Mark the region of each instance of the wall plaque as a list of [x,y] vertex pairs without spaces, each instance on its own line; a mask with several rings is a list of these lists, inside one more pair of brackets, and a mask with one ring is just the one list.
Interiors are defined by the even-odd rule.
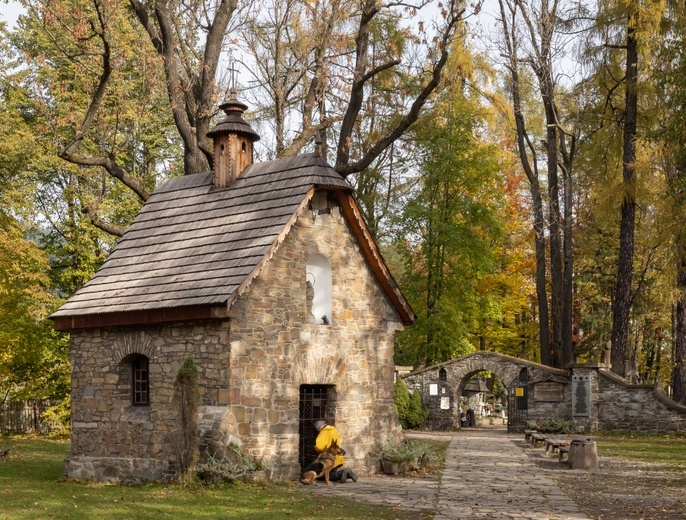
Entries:
[[591,395],[591,375],[573,375],[572,380],[572,413],[573,417],[590,417]]
[[436,384],[430,384],[429,387],[429,394],[430,396],[434,396],[438,395],[438,385]]
[[564,384],[556,382],[539,382],[534,385],[534,401],[547,402],[562,402],[564,399]]
[[446,396],[442,396],[441,398],[440,405],[440,409],[445,410],[449,410],[450,408],[450,397]]

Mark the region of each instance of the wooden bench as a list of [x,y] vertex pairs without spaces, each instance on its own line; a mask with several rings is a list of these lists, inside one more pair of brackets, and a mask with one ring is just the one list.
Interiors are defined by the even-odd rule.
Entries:
[[545,442],[545,436],[541,434],[537,433],[533,433],[531,436],[531,445],[535,447],[537,446],[539,442]]
[[524,430],[525,438],[525,442],[530,442],[531,440],[531,435],[539,432],[536,430]]
[[554,455],[559,448],[569,446],[570,442],[569,440],[560,439],[552,438],[548,438],[545,440],[546,450],[546,455]]
[[568,460],[569,452],[569,445],[565,445],[567,446],[559,446],[558,449],[558,460],[559,462],[563,462],[565,458],[565,454],[568,457],[566,457]]

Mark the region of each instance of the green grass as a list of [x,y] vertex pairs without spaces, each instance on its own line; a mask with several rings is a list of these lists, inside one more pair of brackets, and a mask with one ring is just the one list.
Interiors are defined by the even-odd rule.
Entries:
[[71,519],[107,520],[175,518],[218,519],[303,519],[307,518],[346,519],[416,519],[416,513],[399,512],[389,507],[383,507],[300,492],[297,484],[253,483],[235,483],[218,488],[208,488],[197,485],[173,485],[151,484],[139,486],[127,486],[68,481],[62,477],[64,460],[69,450],[69,441],[21,436],[0,436],[0,449],[10,448],[10,455],[0,463],[0,519]]
[[648,462],[663,464],[672,470],[686,470],[686,436],[680,435],[617,434],[603,433],[595,437],[599,453],[607,455]]

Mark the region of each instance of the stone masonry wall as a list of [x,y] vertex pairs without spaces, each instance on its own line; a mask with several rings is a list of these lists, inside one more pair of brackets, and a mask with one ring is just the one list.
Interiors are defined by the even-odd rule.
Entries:
[[[499,375],[507,386],[517,377],[521,368],[528,367],[529,386],[527,419],[542,419],[553,416],[571,417],[577,433],[589,433],[595,431],[639,432],[644,433],[686,433],[686,408],[669,399],[662,389],[653,385],[630,384],[622,378],[611,372],[606,364],[574,364],[569,366],[569,371],[556,369],[493,352],[478,352],[464,357],[446,362],[403,376],[410,390],[417,388],[421,389],[425,404],[433,398],[429,394],[429,384],[437,384],[439,389],[445,388],[452,402],[458,402],[467,381],[480,370],[487,370]],[[572,376],[588,377],[589,406],[588,415],[575,416],[572,407]],[[555,402],[534,399],[536,383],[563,383],[563,401]],[[457,409],[453,408],[451,428],[457,426],[456,415]],[[446,381],[440,381],[440,371],[443,367],[446,372]]]
[[616,376],[605,371],[601,371],[598,376],[599,395],[598,406],[598,429],[608,431],[636,432],[647,433],[686,433],[686,408],[667,398],[661,388],[650,385],[630,385],[623,382]]
[[[393,361],[394,335],[402,326],[396,313],[363,259],[356,241],[335,203],[329,200],[327,212],[304,210],[278,250],[246,292],[232,308],[232,322],[230,390],[234,423],[231,432],[239,436],[249,452],[273,462],[271,478],[278,480],[296,479],[299,475],[298,448],[299,391],[302,384],[332,385],[336,387],[335,422],[347,452],[346,464],[363,474],[378,470],[380,450],[387,441],[400,435],[401,428],[393,406],[394,365]],[[325,256],[330,264],[332,276],[332,323],[328,325],[307,324],[306,268],[309,256],[315,253]]]
[[[261,272],[230,310],[230,319],[147,327],[79,331],[72,334],[72,451],[66,465],[69,477],[103,480],[155,480],[172,473],[175,456],[173,436],[176,414],[172,400],[175,375],[187,355],[192,355],[198,367],[202,404],[200,423],[204,446],[215,452],[233,441],[270,464],[272,480],[291,480],[299,477],[299,391],[302,384],[336,385],[335,421],[347,452],[346,463],[362,474],[378,471],[380,450],[388,440],[398,438],[402,431],[393,406],[393,349],[395,332],[402,328],[401,321],[364,261],[356,241],[335,203],[329,200],[326,212],[304,209],[286,237]],[[306,270],[308,258],[315,252],[329,259],[332,275],[332,323],[326,326],[307,323]],[[131,406],[131,354],[143,354],[149,358],[150,406]]]
[[[451,413],[452,419],[450,427],[458,427],[459,405],[465,387],[473,376],[482,371],[489,371],[499,376],[507,388],[517,378],[522,368],[527,368],[529,389],[527,417],[532,420],[541,419],[551,416],[571,416],[571,386],[568,372],[498,353],[485,351],[479,351],[469,355],[419,370],[403,377],[411,392],[415,387],[421,390],[423,402],[427,405],[435,407],[442,394],[443,387],[451,398]],[[562,402],[534,401],[534,384],[552,382],[563,384],[564,397]],[[439,395],[434,397],[430,395],[430,384],[438,385]],[[445,369],[446,381],[440,381],[440,370]]]
[[[176,410],[172,403],[173,385],[178,369],[188,355],[192,355],[199,369],[199,384],[203,404],[207,406],[227,405],[229,396],[228,386],[229,368],[228,362],[229,321],[208,321],[150,327],[145,330],[140,328],[98,329],[74,332],[71,336],[72,390],[72,437],[71,454],[67,462],[67,474],[73,478],[93,478],[104,481],[158,479],[170,470],[176,455],[172,433],[176,423]],[[131,363],[126,361],[133,354],[143,354],[149,358],[150,405],[146,406],[131,406]]]

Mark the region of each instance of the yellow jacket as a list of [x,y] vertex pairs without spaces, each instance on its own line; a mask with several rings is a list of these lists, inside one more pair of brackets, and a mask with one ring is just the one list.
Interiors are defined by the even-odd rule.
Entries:
[[[316,439],[315,446],[316,451],[321,454],[324,450],[325,451],[335,440],[340,448],[341,445],[341,439],[335,427],[327,424],[319,433]],[[338,467],[344,463],[344,459],[342,455],[336,455],[334,461],[334,467]]]

